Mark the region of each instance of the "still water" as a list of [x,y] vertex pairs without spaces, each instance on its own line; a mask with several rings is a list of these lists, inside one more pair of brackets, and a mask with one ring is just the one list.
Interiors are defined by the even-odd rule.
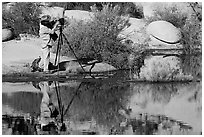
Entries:
[[[160,134],[164,135],[179,134],[202,134],[202,97],[201,82],[181,83],[135,83],[122,80],[104,79],[106,80],[80,81],[76,80],[58,81],[25,82],[17,83],[2,82],[2,116],[3,114],[2,134],[71,134],[75,135],[88,134],[103,134],[101,135],[116,134],[130,135],[137,134]],[[49,94],[49,102],[52,102],[59,113],[55,119],[56,131],[45,129],[44,131],[39,130],[39,126],[42,109],[43,99],[46,96],[45,91]],[[62,129],[62,125],[64,125],[64,130]]]

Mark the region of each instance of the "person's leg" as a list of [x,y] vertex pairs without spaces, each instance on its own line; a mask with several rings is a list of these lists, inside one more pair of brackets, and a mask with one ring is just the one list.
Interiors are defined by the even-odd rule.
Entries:
[[43,69],[44,69],[44,60],[43,49],[41,49],[41,61],[39,63],[39,67]]
[[44,69],[45,73],[47,71],[49,71],[48,67],[50,60],[50,49],[51,48],[47,47],[43,49],[43,59]]

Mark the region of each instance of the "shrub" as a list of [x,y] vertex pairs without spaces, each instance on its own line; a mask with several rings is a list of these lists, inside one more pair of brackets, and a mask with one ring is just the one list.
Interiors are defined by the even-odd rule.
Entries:
[[144,65],[144,61],[147,56],[147,52],[145,52],[145,51],[148,46],[147,44],[133,44],[132,47],[132,51],[128,59],[129,59],[129,68],[131,69],[131,73],[132,77],[133,75],[138,77],[140,72],[141,67]]
[[171,57],[166,58],[160,57],[153,57],[148,60],[145,61],[145,65],[141,68],[140,78],[143,80],[152,81],[166,81],[183,80],[191,80],[194,78],[190,75],[185,75],[183,74],[178,61],[177,58]]
[[36,3],[30,2],[16,2],[12,8],[8,11],[7,10],[3,10],[2,15],[3,20],[2,22],[3,28],[12,27],[14,30],[16,35],[18,35],[21,33],[27,33],[35,35],[38,35],[39,27],[39,21],[38,16],[39,18],[40,11]]
[[181,10],[175,5],[168,7],[158,7],[158,8],[154,10],[154,13],[152,17],[147,18],[147,21],[150,22],[156,21],[158,20],[162,20],[167,21],[171,23],[178,28],[180,28],[185,25],[185,24],[187,17],[187,13],[181,12]]
[[[79,21],[81,22],[76,22],[72,24],[64,29],[64,32],[68,39],[70,45],[74,50],[78,58],[85,57],[92,58],[100,60],[102,60],[107,63],[112,65],[117,68],[120,69],[128,67],[128,63],[127,58],[129,54],[130,51],[128,47],[123,44],[122,43],[120,38],[118,38],[118,34],[127,26],[128,26],[128,18],[126,17],[118,16],[118,13],[120,9],[118,6],[112,7],[109,5],[104,5],[103,9],[99,12],[95,7],[92,9],[94,13],[94,17],[93,17],[92,21],[87,22]],[[61,53],[64,55],[71,55],[73,56],[72,52],[67,44],[65,43],[62,48]]]
[[201,52],[202,40],[202,9],[201,5],[198,5],[194,3],[189,3],[192,4],[192,8],[193,8],[195,12],[192,13],[186,21],[184,26],[181,29],[182,35],[183,33],[183,39],[182,37],[181,43],[182,43],[184,47],[185,53],[189,54],[194,53],[197,48],[200,48],[200,52]]

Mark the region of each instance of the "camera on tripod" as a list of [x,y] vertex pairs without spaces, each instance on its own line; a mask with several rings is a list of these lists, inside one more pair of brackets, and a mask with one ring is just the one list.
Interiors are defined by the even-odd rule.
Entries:
[[64,26],[65,20],[64,18],[61,18],[58,20],[61,26]]
[[[53,29],[54,27],[60,30],[61,32],[62,30],[63,25],[64,27],[64,22],[65,22],[64,18],[59,18],[61,19],[50,21],[52,22],[46,22],[48,23],[40,22],[44,25],[45,24],[48,28]],[[56,33],[52,33],[54,34],[50,34],[50,36],[55,42],[57,40],[58,36]]]

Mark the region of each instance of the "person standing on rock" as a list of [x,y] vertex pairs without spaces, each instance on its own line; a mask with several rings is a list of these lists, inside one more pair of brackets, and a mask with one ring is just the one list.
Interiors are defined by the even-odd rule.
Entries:
[[42,46],[41,44],[42,50],[42,56],[43,54],[42,62],[40,63],[43,68],[43,70],[45,73],[49,73],[49,69],[48,67],[50,60],[50,51],[54,43],[54,41],[56,41],[58,37],[58,36],[55,32],[59,29],[60,23],[57,19],[57,21],[51,19],[51,16],[47,15],[43,15],[40,19],[40,28],[39,33],[40,37],[42,40]]

